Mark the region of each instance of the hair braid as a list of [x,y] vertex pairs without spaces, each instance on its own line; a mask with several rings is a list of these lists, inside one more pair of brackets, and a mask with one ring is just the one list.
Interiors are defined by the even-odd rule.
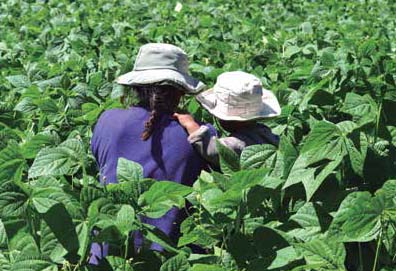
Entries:
[[136,92],[138,96],[140,106],[148,108],[151,112],[149,117],[144,124],[144,129],[141,135],[141,139],[145,141],[150,138],[154,131],[156,123],[159,120],[163,113],[173,113],[178,105],[179,99],[181,96],[181,92],[173,87],[165,85],[161,86],[144,86],[136,88]]

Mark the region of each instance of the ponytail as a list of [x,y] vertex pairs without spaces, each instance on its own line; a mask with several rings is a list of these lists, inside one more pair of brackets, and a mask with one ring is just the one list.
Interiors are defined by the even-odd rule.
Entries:
[[178,90],[171,86],[163,85],[159,86],[143,86],[135,88],[139,101],[138,105],[146,108],[151,110],[149,118],[145,121],[144,125],[144,129],[140,136],[143,141],[148,140],[154,132],[156,124],[164,113],[173,113],[176,109],[180,99],[182,95],[182,91]]

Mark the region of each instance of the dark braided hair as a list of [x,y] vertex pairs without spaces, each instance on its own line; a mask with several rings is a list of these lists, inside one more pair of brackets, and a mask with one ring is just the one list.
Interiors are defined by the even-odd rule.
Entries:
[[148,119],[144,125],[144,130],[141,135],[141,139],[145,141],[150,138],[154,131],[157,122],[163,114],[170,114],[174,113],[178,105],[180,98],[183,94],[183,92],[173,86],[167,85],[150,85],[146,86],[142,86],[134,87],[138,100],[138,106],[144,107],[151,111],[150,115]]

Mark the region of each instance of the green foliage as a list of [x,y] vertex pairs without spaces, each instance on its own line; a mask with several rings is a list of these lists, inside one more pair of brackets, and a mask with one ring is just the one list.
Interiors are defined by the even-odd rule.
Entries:
[[139,203],[143,208],[147,215],[153,218],[157,218],[163,216],[171,207],[175,207],[182,208],[185,202],[184,197],[193,191],[191,188],[174,182],[166,181],[160,181],[154,183],[149,190],[142,194],[139,199]]
[[[396,83],[395,2],[386,0],[370,1],[257,1],[158,1],[52,0],[44,1],[11,0],[0,3],[0,270],[88,271],[95,268],[87,264],[92,241],[110,243],[110,251],[97,270],[221,271],[292,270],[394,270],[396,256]],[[96,166],[89,149],[92,127],[102,111],[112,108],[126,108],[133,99],[127,89],[114,83],[116,76],[131,70],[139,46],[148,42],[163,42],[177,44],[189,54],[191,74],[211,87],[219,74],[225,71],[242,70],[259,76],[264,87],[273,91],[283,107],[281,116],[264,122],[280,137],[279,146],[265,145],[247,146],[240,156],[218,143],[220,171],[202,172],[191,188],[171,182],[145,179],[141,165],[122,158],[117,162],[118,183],[102,186],[97,180]],[[182,208],[190,215],[181,224],[181,238],[172,241],[152,226],[141,222],[141,217],[160,217],[172,208]],[[214,123],[214,119],[192,97],[183,97],[180,107],[192,113],[197,120]],[[137,252],[132,246],[134,230],[139,230],[144,237],[144,247]],[[153,242],[160,244],[165,252],[154,252],[146,249]],[[194,254],[191,245],[205,249],[207,254]]]

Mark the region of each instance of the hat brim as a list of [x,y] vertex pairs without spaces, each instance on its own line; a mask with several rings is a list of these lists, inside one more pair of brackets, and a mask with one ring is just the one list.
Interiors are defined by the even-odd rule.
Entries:
[[178,86],[182,88],[186,93],[191,94],[195,94],[200,92],[206,87],[205,84],[194,78],[186,74],[183,74],[177,71],[168,69],[155,69],[157,70],[152,70],[132,71],[122,75],[117,78],[116,81],[119,84],[123,85],[134,86],[156,84],[168,84]]
[[217,101],[216,96],[212,88],[198,95],[196,98],[199,103],[214,116],[222,120],[231,121],[246,121],[264,119],[275,117],[281,115],[281,109],[277,99],[274,94],[270,91],[263,89],[262,101],[261,108],[259,108],[255,114],[250,114],[230,115],[226,114],[220,110],[221,102]]

